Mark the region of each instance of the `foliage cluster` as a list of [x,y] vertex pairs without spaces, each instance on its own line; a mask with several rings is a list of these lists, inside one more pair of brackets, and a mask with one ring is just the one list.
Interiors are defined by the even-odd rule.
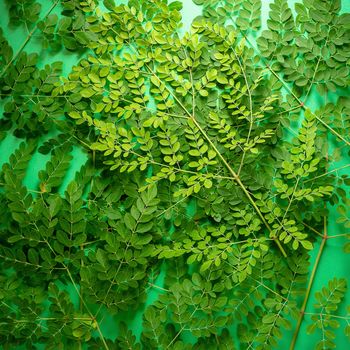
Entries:
[[[291,334],[290,350],[294,349],[302,322],[308,323],[307,332],[320,335],[315,349],[335,348],[337,328],[342,327],[346,336],[350,337],[349,314],[342,313],[347,287],[346,279],[337,277],[325,282],[323,289],[315,293],[314,313],[308,302],[318,265],[328,241],[347,235],[328,233],[328,219],[333,205],[339,214],[338,223],[349,228],[347,191],[350,181],[337,164],[348,155],[349,102],[345,90],[349,84],[349,14],[340,14],[340,1],[305,0],[295,6],[295,17],[286,0],[273,0],[266,29],[257,40],[258,49],[250,42],[261,26],[261,0],[193,0],[203,7],[203,15],[194,21],[189,32],[181,35],[181,2],[129,0],[128,5],[118,5],[112,0],[56,0],[43,16],[38,3],[31,0],[9,3],[10,20],[16,24],[24,23],[29,32],[23,46],[15,54],[4,33],[0,30],[0,85],[3,113],[0,123],[1,139],[10,134],[23,141],[2,167],[0,199],[0,265],[0,342],[6,348],[21,347],[36,349],[43,343],[47,349],[277,349],[282,335]],[[67,76],[62,73],[63,61],[42,65],[37,54],[24,52],[24,47],[36,32],[45,50],[81,53],[81,57]],[[83,149],[88,159],[72,179],[68,172],[78,149]],[[317,111],[307,107],[309,97],[317,92],[323,101]],[[44,161],[28,186],[33,160],[38,157]],[[107,333],[112,318],[118,333],[116,338]],[[328,102],[334,90],[341,96],[334,103]],[[147,295],[157,291],[156,301],[150,303]],[[138,322],[138,333],[129,325]],[[37,12],[26,15],[33,6]],[[139,319],[136,311],[143,310]]]

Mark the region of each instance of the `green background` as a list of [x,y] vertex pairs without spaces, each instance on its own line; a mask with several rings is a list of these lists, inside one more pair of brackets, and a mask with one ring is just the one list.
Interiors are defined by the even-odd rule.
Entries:
[[[349,273],[350,255],[342,254],[345,237],[328,240],[320,262],[307,307],[306,312],[314,312],[313,306],[314,302],[313,293],[325,286],[332,277],[343,277],[347,279],[349,284]],[[57,61],[63,61],[63,75],[68,75],[72,66],[80,59],[80,55],[63,50],[59,53],[54,55],[46,50],[42,50],[37,31],[26,46],[24,51],[38,53],[40,58],[40,66]],[[0,25],[3,29],[6,37],[16,54],[29,33],[22,26],[16,27],[9,27],[8,8],[4,0],[0,0]],[[43,169],[49,157],[36,152],[29,165],[30,171],[26,174],[25,185],[32,190],[37,190],[39,182],[38,175],[39,170]],[[59,191],[63,193],[66,186],[87,159],[87,155],[80,148],[75,148],[72,153],[73,157],[69,171]],[[10,154],[17,148],[21,141],[9,133],[0,144],[0,167],[8,160]],[[190,0],[183,0],[183,32],[189,29],[192,21],[195,17],[201,14],[201,7],[197,6]],[[301,328],[295,349],[300,350],[313,349],[319,335],[316,331],[315,335],[306,335],[306,326],[307,322],[303,322]],[[120,319],[128,319],[131,327],[136,335],[140,334],[143,308],[133,315],[127,313],[120,315]],[[335,208],[329,208],[331,213],[328,222],[328,235],[349,233],[336,223],[337,216]],[[103,330],[107,337],[116,338],[116,320],[106,315],[103,325]],[[337,348],[343,350],[349,349],[349,343],[344,334],[343,325],[337,332]],[[309,99],[307,104],[314,111],[326,102],[314,93]],[[271,0],[262,0],[262,17],[263,29],[265,29]],[[285,333],[278,348],[282,350],[289,348],[293,330]],[[42,18],[52,5],[52,1],[46,0],[41,0],[42,7],[41,16]],[[350,304],[350,292],[348,292],[345,300],[340,308],[339,315],[346,315],[345,305]],[[330,170],[350,163],[348,158],[342,158],[342,162],[331,164]],[[157,298],[157,291],[149,291],[147,302],[148,305]],[[350,0],[343,0],[342,7],[342,12],[350,12]],[[312,255],[312,263],[318,251],[319,243],[316,243]],[[338,175],[349,173],[349,167],[339,171]],[[289,6],[294,9],[295,0],[288,0]],[[2,115],[4,102],[0,100],[0,115]],[[53,12],[59,15],[61,7],[57,6]],[[161,274],[157,282],[158,286],[162,284],[161,278],[165,277]],[[116,0],[116,3],[125,3],[125,1]],[[46,136],[42,141],[50,137]],[[334,100],[338,97],[333,95]]]

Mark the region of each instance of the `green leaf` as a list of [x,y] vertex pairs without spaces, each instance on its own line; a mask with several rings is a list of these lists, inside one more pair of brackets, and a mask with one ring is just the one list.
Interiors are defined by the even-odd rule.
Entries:
[[212,261],[208,260],[209,261],[205,261],[201,266],[200,271],[203,272],[209,269],[212,264]]

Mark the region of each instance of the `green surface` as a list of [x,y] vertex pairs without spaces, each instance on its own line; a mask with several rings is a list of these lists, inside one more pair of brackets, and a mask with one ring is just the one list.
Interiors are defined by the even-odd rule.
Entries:
[[[329,280],[334,277],[349,277],[349,273],[350,255],[339,254],[346,239],[340,238],[329,240],[322,258],[311,294],[318,290]],[[36,37],[34,36],[26,47],[26,52],[39,52],[41,65],[58,60],[64,61],[64,74],[68,73],[73,65],[80,57],[76,54],[69,53],[63,51],[55,55],[41,49]],[[13,47],[15,52],[19,49],[27,34],[24,30],[8,27],[8,19],[6,5],[4,0],[0,0],[0,26],[5,29],[6,36]],[[42,169],[48,157],[38,153],[33,158],[30,164],[31,172],[26,175],[25,182],[26,186],[31,189],[36,189],[39,183],[38,176],[38,171]],[[80,149],[76,148],[73,152],[73,157],[70,170],[60,191],[63,192],[68,182],[73,178],[75,174],[86,161],[87,157],[85,153]],[[21,141],[10,134],[0,143],[0,165],[7,161],[10,154],[16,149]],[[183,0],[184,4],[183,16],[184,22],[184,31],[188,29],[193,18],[201,13],[201,8],[193,4],[191,0]],[[297,350],[312,349],[317,335],[309,336],[306,335],[306,326],[303,322],[296,347]],[[142,308],[138,313],[132,315],[127,312],[120,316],[120,319],[128,319],[131,326],[136,334],[140,334],[140,327],[142,319]],[[331,207],[330,209],[332,214],[329,219],[328,226],[329,233],[332,235],[344,233],[343,229],[335,223],[337,215]],[[109,334],[111,338],[115,338],[115,320],[107,315],[104,324],[104,328]],[[341,329],[337,334],[338,349],[344,350],[348,348],[348,342]],[[283,339],[280,344],[279,349],[287,349],[290,343],[291,331]],[[270,1],[263,1],[263,22],[265,25],[267,19]],[[310,100],[309,105],[315,109],[320,105],[319,96],[314,94]],[[157,292],[153,290],[148,295],[147,305],[151,303],[157,298]],[[42,12],[43,15],[51,5],[50,1],[40,1],[43,5]],[[343,0],[343,12],[350,12],[350,1]],[[349,159],[343,158],[343,162],[331,165],[335,168],[349,163]],[[313,312],[313,306],[314,300],[312,296],[308,304],[307,311]],[[343,305],[350,303],[350,294],[349,292]],[[157,279],[158,285],[162,285],[163,274]],[[339,174],[349,174],[348,169],[342,169]],[[296,1],[290,0],[288,5],[292,6]],[[315,247],[313,254],[317,253],[319,247]],[[345,308],[343,308],[340,313],[345,315]],[[56,8],[55,12],[59,14],[59,9]],[[0,104],[0,112],[3,106]]]

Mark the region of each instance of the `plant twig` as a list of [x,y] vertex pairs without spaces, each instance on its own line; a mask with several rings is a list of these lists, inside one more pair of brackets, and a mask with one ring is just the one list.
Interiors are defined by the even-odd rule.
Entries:
[[350,164],[347,164],[343,166],[337,168],[324,173],[324,174],[319,175],[315,177],[305,180],[304,183],[306,183],[317,179],[325,176],[334,172],[336,172],[343,169],[350,167]]
[[[269,71],[281,82],[286,89],[296,100],[299,104],[301,108],[305,109],[309,109],[306,105],[292,90],[289,86],[271,67],[266,61],[264,58],[259,55],[259,56],[261,60]],[[326,123],[319,117],[315,114],[315,118],[323,125],[332,133],[341,140],[349,146],[350,146],[350,141],[347,140],[343,137],[335,130],[329,125]],[[241,32],[241,33],[250,45],[254,51],[257,51],[255,47],[250,41],[245,34],[245,33]]]
[[[327,225],[327,219],[325,216],[323,222],[324,228],[324,232],[320,247],[313,267],[310,278],[305,295],[300,311],[300,313],[295,330],[293,336],[292,341],[290,345],[289,350],[294,350],[300,329],[305,313],[305,312],[311,291],[314,281],[319,264],[320,261],[327,241],[328,236]],[[327,158],[328,160],[328,155]]]
[[[23,50],[28,43],[38,27],[38,23],[37,23],[28,35],[15,55],[13,55],[13,56],[6,66],[5,66],[0,75],[0,78],[4,75],[7,70],[16,59]],[[41,20],[44,21],[50,14],[58,4],[60,0],[56,0],[45,15]]]
[[[242,182],[240,178],[228,163],[204,130],[200,125],[196,119],[187,109],[172,91],[165,84],[165,87],[177,102],[180,106],[186,113],[196,126],[213,149],[222,162],[231,174],[233,178],[241,188],[248,199],[254,208],[264,224],[269,231],[272,232],[270,225],[269,225],[247,189]],[[279,238],[273,238],[284,257],[288,257],[284,249],[278,239]],[[151,68],[146,63],[146,66],[156,79],[162,82],[161,80]]]
[[303,318],[304,318],[306,308],[315,277],[320,260],[322,256],[327,239],[326,235],[322,240],[318,254],[312,271],[309,282],[303,302],[302,306],[300,310],[300,314],[297,323],[289,350],[294,350]]
[[99,324],[96,320],[96,319],[90,310],[84,299],[82,297],[79,290],[76,285],[68,267],[66,267],[66,270],[69,277],[73,285],[73,286],[77,293],[79,297],[79,298],[93,321],[101,338],[101,340],[106,350],[109,350],[108,344],[107,344],[99,325]]

